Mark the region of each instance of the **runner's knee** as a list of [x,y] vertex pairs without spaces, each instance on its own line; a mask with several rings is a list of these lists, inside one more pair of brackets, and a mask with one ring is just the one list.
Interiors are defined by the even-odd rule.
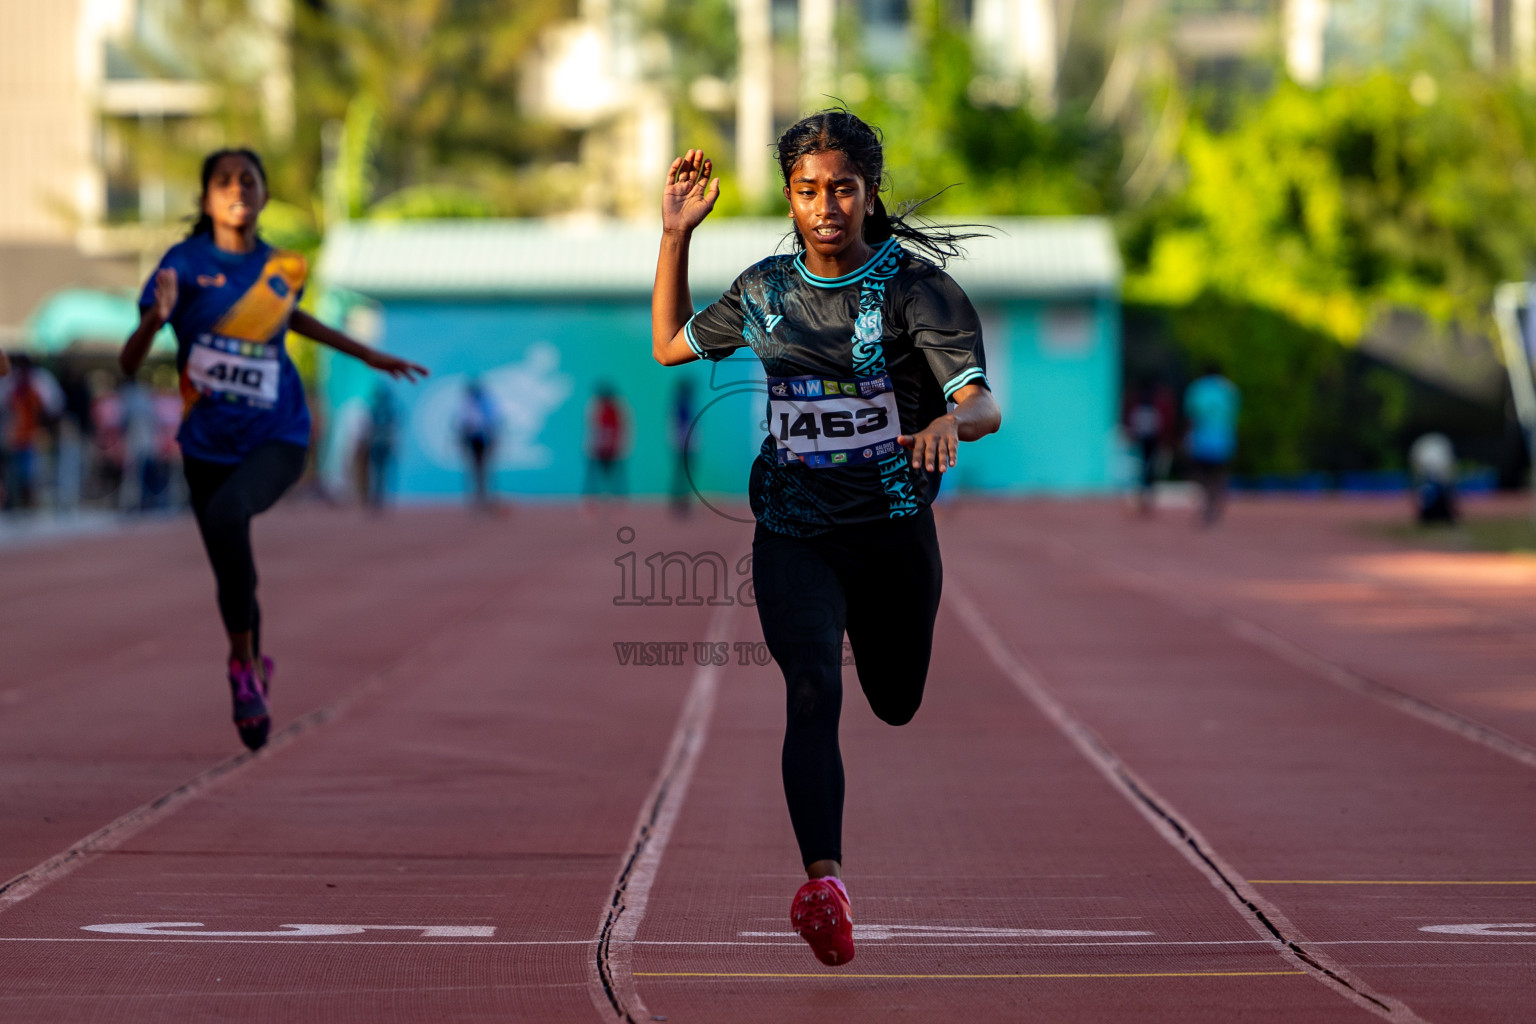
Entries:
[[803,664],[786,669],[787,702],[788,719],[792,725],[809,725],[829,719],[835,724],[840,712],[841,696],[840,667],[834,663],[829,665],[823,664]]
[[921,705],[926,677],[927,664],[925,658],[920,666],[886,666],[871,671],[869,677],[860,672],[860,682],[872,710],[881,721],[893,726],[904,726],[914,718]]
[[871,706],[877,717],[887,724],[898,727],[908,724],[915,716],[921,704],[921,691],[913,696],[899,700],[871,701]]
[[201,517],[204,529],[209,538],[222,546],[242,544],[249,531],[250,516],[237,496],[220,493],[210,500]]

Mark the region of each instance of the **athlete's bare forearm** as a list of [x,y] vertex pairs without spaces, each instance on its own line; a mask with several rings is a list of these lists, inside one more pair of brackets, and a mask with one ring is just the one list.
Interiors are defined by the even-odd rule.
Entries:
[[140,323],[127,340],[119,356],[119,365],[125,375],[131,377],[135,375],[147,356],[155,335],[164,325],[164,320],[160,318],[154,306],[142,310]]
[[426,367],[388,354],[361,344],[344,333],[328,326],[303,310],[295,310],[290,319],[291,330],[342,353],[358,359],[370,367],[388,374],[394,378],[413,382],[428,375]]
[[653,356],[661,365],[678,365],[698,358],[682,331],[694,312],[688,286],[688,253],[692,232],[712,211],[719,194],[719,179],[711,177],[712,163],[701,150],[691,149],[671,163],[662,197],[663,234],[658,260],[652,307],[652,334]]
[[688,258],[692,230],[669,230],[663,232],[658,258],[652,305],[652,335],[653,357],[664,365],[676,365],[696,358],[681,336],[684,326],[694,312],[688,282]]
[[911,450],[911,465],[916,469],[943,472],[957,464],[960,441],[974,441],[997,430],[1001,423],[1000,411],[990,391],[982,385],[970,384],[956,391],[953,397],[956,408],[936,418],[924,429],[913,435],[900,435],[898,443]]
[[1001,425],[1001,411],[991,391],[979,384],[970,384],[958,390],[953,397],[957,407],[949,414],[954,417],[958,437],[962,441],[974,441],[997,431]]
[[342,332],[330,327],[303,310],[295,310],[291,316],[289,324],[291,330],[342,353],[367,362],[372,350],[351,338]]

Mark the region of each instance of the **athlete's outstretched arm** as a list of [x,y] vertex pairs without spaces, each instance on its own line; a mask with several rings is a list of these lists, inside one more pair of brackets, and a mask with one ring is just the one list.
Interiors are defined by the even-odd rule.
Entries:
[[324,324],[303,310],[295,310],[290,319],[290,330],[360,360],[372,368],[388,374],[392,377],[413,382],[428,375],[429,371],[425,367],[368,347],[354,340],[345,334]]
[[990,390],[980,384],[973,383],[960,388],[953,395],[954,409],[934,420],[928,427],[914,435],[901,435],[897,443],[912,450],[912,467],[943,472],[956,465],[959,441],[973,441],[997,431],[1001,425],[1001,412]]
[[163,268],[156,273],[154,302],[142,310],[140,322],[125,344],[119,356],[120,367],[126,376],[133,377],[147,356],[155,335],[170,318],[176,306],[178,295],[178,283],[177,272],[171,268]]
[[654,358],[663,365],[676,365],[697,359],[683,332],[683,327],[694,312],[688,285],[688,255],[692,232],[712,210],[719,194],[719,180],[711,177],[712,163],[701,150],[691,150],[672,162],[662,200],[663,231],[652,301],[652,341]]

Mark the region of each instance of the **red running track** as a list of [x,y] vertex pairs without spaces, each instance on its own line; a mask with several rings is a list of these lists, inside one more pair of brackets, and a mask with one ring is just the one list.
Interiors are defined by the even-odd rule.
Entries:
[[[787,930],[788,902],[800,878],[777,775],[782,687],[772,666],[754,663],[758,629],[750,605],[630,604],[650,592],[650,555],[719,553],[731,597],[740,597],[751,528],[706,514],[681,523],[644,507],[592,522],[548,506],[490,520],[447,509],[366,519],[350,512],[287,506],[260,520],[257,539],[280,732],[267,752],[243,758],[229,723],[211,581],[189,522],[0,551],[0,879],[0,1013],[4,1021],[731,1021],[939,1019],[1086,1021],[1530,1021],[1533,987],[1536,742],[1536,559],[1409,552],[1372,538],[1361,525],[1402,513],[1383,506],[1240,504],[1222,529],[1197,532],[1183,517],[1134,522],[1113,504],[948,505],[940,526],[948,578],[927,702],[914,724],[896,731],[877,722],[851,687],[842,731],[849,776],[846,865],[859,933],[859,957],[845,969],[823,969]],[[725,665],[696,666],[694,643],[724,643]]]

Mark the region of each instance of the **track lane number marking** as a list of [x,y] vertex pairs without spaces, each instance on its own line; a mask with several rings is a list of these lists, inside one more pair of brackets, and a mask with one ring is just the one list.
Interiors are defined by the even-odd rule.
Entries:
[[1469,924],[1456,924],[1423,926],[1419,930],[1426,933],[1492,937],[1536,937],[1536,923],[1473,923]]
[[231,931],[207,930],[202,922],[139,922],[135,923],[111,923],[82,926],[82,930],[98,933],[144,937],[252,938],[305,938],[362,934],[369,931],[401,931],[416,932],[425,938],[492,938],[496,930],[495,926],[433,925],[282,924],[275,930],[243,930]]
[[[1156,934],[1150,931],[1126,930],[1018,929],[964,926],[941,926],[886,924],[855,924],[852,929],[855,941],[874,941],[901,938],[995,939],[1014,938],[1099,938],[1148,937]],[[764,931],[742,931],[738,936],[745,938],[797,938],[796,932]]]

